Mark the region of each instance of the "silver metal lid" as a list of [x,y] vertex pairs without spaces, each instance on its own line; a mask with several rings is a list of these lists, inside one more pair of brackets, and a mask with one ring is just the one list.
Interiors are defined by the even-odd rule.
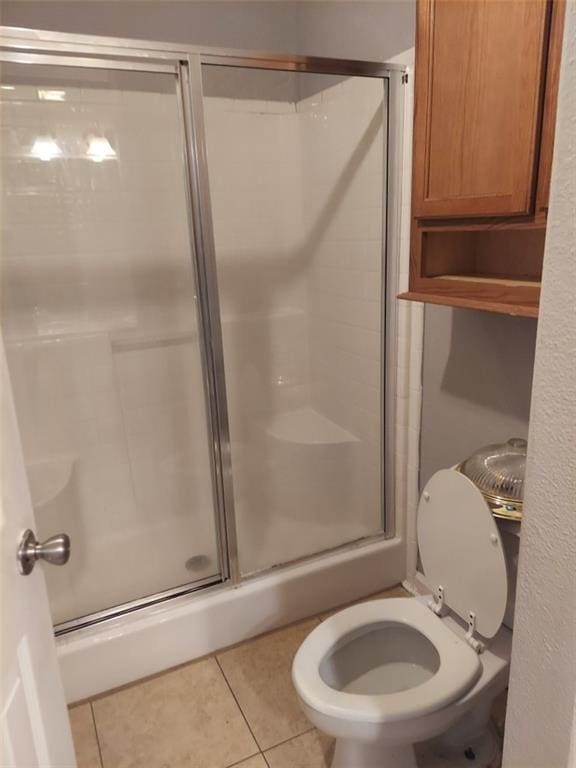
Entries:
[[474,482],[488,500],[497,505],[505,506],[510,505],[521,506],[523,500],[527,446],[526,440],[519,438],[511,438],[505,443],[488,445],[480,449],[460,465],[459,470]]

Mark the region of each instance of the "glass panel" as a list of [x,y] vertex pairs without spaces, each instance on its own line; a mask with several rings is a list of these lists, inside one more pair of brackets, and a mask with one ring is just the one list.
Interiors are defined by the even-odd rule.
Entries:
[[249,573],[382,532],[383,528],[381,470],[382,249],[384,169],[385,80],[257,70],[206,65],[203,71],[208,156],[224,346],[241,572]]
[[1,172],[3,181],[1,249],[2,325],[40,540],[63,530],[72,537],[72,557],[67,567],[44,568],[55,624],[220,573],[212,491],[210,456],[194,279],[189,241],[188,210],[177,77],[169,74],[137,73],[13,64],[2,68]]

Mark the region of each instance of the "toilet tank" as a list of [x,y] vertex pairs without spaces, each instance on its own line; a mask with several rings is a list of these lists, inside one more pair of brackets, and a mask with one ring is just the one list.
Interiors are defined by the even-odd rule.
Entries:
[[510,629],[513,629],[516,590],[519,544],[520,542],[520,522],[496,518],[496,521],[499,529],[506,561],[508,581],[508,592],[506,608],[503,624]]

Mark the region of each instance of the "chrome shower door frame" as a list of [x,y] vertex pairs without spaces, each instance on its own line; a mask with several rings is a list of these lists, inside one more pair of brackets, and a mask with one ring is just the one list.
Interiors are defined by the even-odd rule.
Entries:
[[[395,504],[395,436],[397,292],[402,170],[405,67],[397,64],[335,59],[227,49],[212,49],[150,41],[53,32],[0,26],[0,61],[68,66],[174,73],[178,78],[180,106],[183,125],[189,213],[190,246],[198,296],[200,335],[206,407],[211,447],[212,482],[220,560],[221,578],[186,585],[115,607],[57,627],[57,632],[65,632],[203,588],[220,586],[222,582],[236,584],[241,581],[238,556],[230,439],[211,203],[209,187],[203,108],[202,65],[213,65],[383,79],[385,89],[385,114],[384,189],[386,204],[383,218],[382,257],[382,340],[381,370],[382,424],[381,472],[383,532],[337,548],[341,550],[376,539],[391,538],[396,535]],[[301,559],[310,560],[322,552]]]

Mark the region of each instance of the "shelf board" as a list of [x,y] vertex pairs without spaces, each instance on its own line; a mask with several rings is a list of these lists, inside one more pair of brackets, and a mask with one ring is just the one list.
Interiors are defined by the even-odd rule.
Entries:
[[521,217],[494,217],[467,219],[462,218],[437,220],[431,219],[416,219],[416,227],[423,232],[445,232],[466,231],[470,232],[479,231],[498,231],[537,230],[545,230],[547,222],[545,213]]
[[469,283],[471,282],[478,283],[484,283],[490,285],[499,285],[513,287],[532,287],[541,288],[541,280],[528,278],[514,277],[505,278],[486,275],[466,275],[443,274],[436,275],[431,279],[438,279]]
[[516,316],[538,318],[538,306],[533,303],[511,302],[499,302],[489,298],[473,298],[464,294],[459,295],[455,293],[443,294],[439,291],[434,293],[425,291],[408,291],[398,295],[399,299],[463,308],[487,311]]

